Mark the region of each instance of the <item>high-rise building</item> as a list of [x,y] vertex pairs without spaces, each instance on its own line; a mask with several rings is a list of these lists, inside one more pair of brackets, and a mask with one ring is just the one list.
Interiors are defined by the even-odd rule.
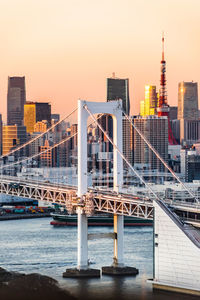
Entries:
[[[9,125],[7,126],[3,126],[3,139],[2,137],[3,143],[3,155],[4,155],[10,152],[10,150],[11,150],[20,145],[25,143],[26,141],[26,128],[25,126]],[[20,153],[19,155],[24,155],[24,153]]]
[[189,146],[193,145],[193,143],[197,142],[200,138],[200,120],[192,120],[180,119],[179,121],[178,119],[180,126],[180,143],[185,146]]
[[53,159],[53,167],[70,167],[70,157],[71,151],[70,149],[71,145],[69,140],[65,142],[57,147],[53,149],[52,153]]
[[141,116],[145,116],[145,101],[143,100],[141,101],[140,102],[140,114]]
[[178,118],[180,125],[180,143],[184,145],[190,145],[198,140],[200,136],[200,124],[198,112],[198,88],[197,83],[191,82],[180,82],[178,86]]
[[[166,116],[161,117],[155,116],[151,116],[143,117],[139,116],[139,117],[134,118],[134,124],[149,142],[157,151],[166,162],[168,161],[168,120]],[[134,135],[134,165],[138,164],[142,166],[146,165],[150,169],[156,169],[161,171],[165,169],[164,168],[161,162],[147,145],[137,132],[135,130]]]
[[28,134],[29,133],[33,133],[34,131],[34,125],[39,121],[41,121],[46,120],[47,122],[48,128],[51,124],[51,105],[47,102],[26,102],[26,103],[24,106],[24,125],[26,126]]
[[157,113],[158,101],[158,94],[156,90],[156,86],[149,85],[145,85],[145,100],[140,102],[140,115],[143,116],[154,115]]
[[198,88],[197,83],[191,82],[180,82],[178,86],[178,118],[179,120],[183,119],[188,120],[198,120],[199,116],[198,115]]
[[71,143],[71,162],[73,166],[77,165],[78,148],[77,145],[78,147],[78,139],[77,135],[78,129],[78,124],[72,124],[70,128],[71,130],[70,129]]
[[[47,140],[45,140],[44,146],[41,146],[41,156],[40,154],[41,167],[52,167],[52,150],[50,148],[49,141]],[[44,152],[45,151],[47,152]],[[42,153],[43,152],[45,153]]]
[[55,120],[57,123],[60,119],[60,114],[51,114],[51,120]]
[[200,140],[200,120],[189,120],[181,119],[179,120],[173,120],[170,122],[171,124],[172,131],[174,136],[179,143],[184,146],[188,146],[190,147],[196,142],[199,140]]
[[[99,146],[98,153],[97,155],[98,165],[97,167],[101,173],[110,173],[113,166],[113,146],[106,137],[102,131],[98,128],[97,129],[98,140]],[[112,116],[105,114],[98,119],[98,121],[101,126],[108,134],[111,139],[113,139],[113,121]]]
[[171,128],[173,135],[179,145],[181,143],[180,140],[180,120],[174,119],[175,120],[171,120],[170,123]]
[[129,90],[129,79],[124,79],[116,78],[114,72],[112,78],[107,78],[107,102],[109,101],[122,99],[122,105],[123,109],[127,115],[129,115],[130,109]]
[[[117,100],[121,99],[122,101],[122,107],[124,112],[128,115],[129,115],[130,111],[129,88],[129,80],[128,78],[124,79],[116,78],[114,72],[112,78],[107,78],[107,101]],[[128,124],[126,120],[123,120],[122,129],[123,127],[123,152],[125,156],[129,161],[131,164],[133,161],[133,149],[131,149],[131,132],[132,132],[130,123]],[[111,116],[105,115],[107,116],[102,116],[100,120],[102,127],[107,131],[109,136],[112,138],[113,134],[113,121]],[[113,151],[113,147],[109,141],[100,133],[100,138],[102,141],[101,134],[103,138],[105,143],[105,152],[110,153],[114,152]],[[108,158],[106,162],[106,167],[107,173],[109,173],[112,165],[112,163]],[[103,152],[103,149],[100,149],[101,152]],[[101,167],[101,162],[100,164],[100,169]]]
[[[92,152],[92,158],[93,166],[96,159],[96,163],[97,161],[95,168],[99,170],[100,174],[106,173],[109,174],[113,167],[113,146],[105,136],[101,130],[97,128],[97,132],[98,140],[92,143],[90,148],[94,150],[95,148],[95,153]],[[125,112],[128,116],[130,111],[129,90],[129,79],[120,79],[115,77],[114,73],[112,78],[107,78],[107,102],[122,99],[122,107]],[[131,149],[130,140],[131,131],[130,124],[131,123],[127,124],[127,122],[124,118],[122,126],[124,135],[123,136],[123,150],[125,155],[131,164],[132,163],[133,155],[132,156],[133,149]],[[100,115],[98,121],[102,127],[108,134],[111,139],[113,138],[113,121],[112,116],[104,114],[100,118]]]
[[42,120],[44,121],[38,121],[34,126],[34,132],[40,132],[41,133],[46,131],[47,129],[47,125],[48,125],[46,120]]
[[196,149],[182,149],[181,152],[181,172],[186,182],[191,182],[194,180],[200,180],[200,155],[194,150]]
[[16,124],[20,126],[23,125],[24,113],[24,105],[26,101],[25,79],[25,78],[26,77],[8,77],[8,82],[7,103],[7,125],[14,125]]
[[72,144],[72,149],[73,149],[77,148],[78,142],[77,131],[78,133],[78,124],[72,124],[71,126],[71,130]]
[[177,114],[178,110],[177,106],[170,106],[169,109],[170,109],[169,112],[169,119],[170,121],[178,119],[177,118]]
[[34,126],[36,123],[36,108],[35,103],[33,103],[27,102],[24,106],[24,124],[26,127],[28,133],[32,134],[34,131]]
[[177,116],[178,108],[177,106],[170,106],[169,109],[169,113],[168,117],[169,119],[170,125],[172,132],[173,137],[175,138],[178,144],[180,144],[180,120],[177,120]]
[[[29,156],[31,156],[39,153],[40,151],[41,146],[43,146],[45,137],[44,136],[37,139],[31,143],[29,145]],[[35,132],[30,136],[33,138],[34,138],[40,135],[40,132]]]
[[2,120],[2,116],[0,113],[0,155],[2,155],[2,127],[3,125]]
[[[132,125],[130,123],[126,118],[123,118],[122,123],[123,127],[123,153],[126,158],[131,165],[133,165],[134,159],[134,153],[133,149],[134,145],[134,129]],[[124,161],[124,166],[126,166],[126,164]]]

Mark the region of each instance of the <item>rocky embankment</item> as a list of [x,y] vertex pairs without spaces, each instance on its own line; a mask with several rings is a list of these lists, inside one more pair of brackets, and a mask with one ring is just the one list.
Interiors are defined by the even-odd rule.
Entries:
[[53,278],[35,273],[31,274],[25,274],[14,272],[10,272],[0,267],[0,299],[5,300],[35,300],[42,299],[55,300],[59,299],[66,300],[74,300],[77,299],[68,292],[60,288],[57,281]]

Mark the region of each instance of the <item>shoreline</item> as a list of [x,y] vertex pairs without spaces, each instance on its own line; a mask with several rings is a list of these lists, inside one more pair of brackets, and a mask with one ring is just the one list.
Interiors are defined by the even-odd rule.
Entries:
[[72,295],[68,290],[61,288],[58,281],[51,277],[37,273],[28,274],[9,271],[0,267],[0,299],[13,300],[28,300],[26,299],[33,300],[43,299],[54,300],[60,299],[67,300],[73,300],[78,299]]
[[25,219],[40,218],[51,217],[50,212],[46,213],[39,213],[31,214],[27,213],[23,214],[17,214],[1,215],[0,217],[0,221],[14,220]]

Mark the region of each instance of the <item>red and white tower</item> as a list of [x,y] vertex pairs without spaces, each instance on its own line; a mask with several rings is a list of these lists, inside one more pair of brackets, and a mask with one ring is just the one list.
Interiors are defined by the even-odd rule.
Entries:
[[166,62],[164,58],[164,34],[162,37],[162,51],[161,70],[160,91],[159,100],[159,107],[157,108],[157,112],[159,117],[163,116],[167,116],[168,118],[168,141],[170,145],[177,145],[177,142],[173,135],[170,124],[169,117],[169,113],[170,109],[168,104],[167,101],[166,81]]

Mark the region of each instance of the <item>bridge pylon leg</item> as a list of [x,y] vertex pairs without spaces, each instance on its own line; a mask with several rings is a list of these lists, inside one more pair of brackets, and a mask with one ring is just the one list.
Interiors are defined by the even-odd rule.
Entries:
[[88,268],[88,233],[88,222],[87,217],[84,213],[82,208],[80,207],[77,208],[78,226],[78,268],[79,270]]
[[123,253],[124,251],[124,216],[118,215],[115,214],[113,218],[114,218],[114,250],[113,265],[109,266],[102,267],[102,274],[107,275],[115,276],[116,275],[124,276],[137,275],[139,270],[133,267],[129,267],[124,265]]
[[124,265],[123,257],[124,245],[124,216],[118,215],[114,215],[114,235],[115,233],[114,242],[114,251],[113,266],[118,267],[116,266],[121,267]]
[[85,214],[83,207],[79,206],[78,206],[77,210],[78,224],[78,261],[77,268],[72,268],[68,269],[63,273],[63,277],[68,278],[79,278],[96,277],[100,277],[100,270],[96,269],[92,269],[88,267],[88,220],[86,215]]

